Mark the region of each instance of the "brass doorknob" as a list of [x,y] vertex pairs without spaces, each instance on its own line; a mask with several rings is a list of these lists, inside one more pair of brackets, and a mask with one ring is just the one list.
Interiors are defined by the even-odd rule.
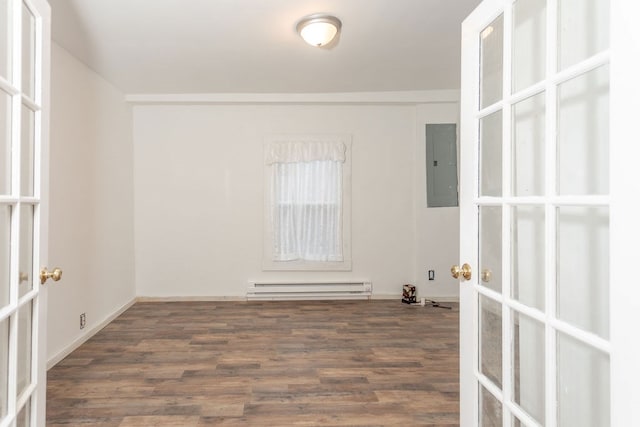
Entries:
[[455,265],[451,267],[451,273],[453,277],[457,279],[461,277],[462,275],[463,280],[470,280],[472,276],[472,272],[471,267],[469,264],[465,263],[462,267]]
[[46,267],[43,267],[40,272],[40,278],[41,284],[43,284],[50,278],[54,281],[59,281],[61,278],[63,273],[61,269],[57,267],[52,270],[54,271],[49,272]]
[[19,284],[21,284],[24,282],[28,282],[29,280],[29,274],[24,272],[19,272]]
[[488,269],[483,269],[481,273],[481,280],[484,282],[489,282],[492,278],[492,272],[491,270],[487,268]]

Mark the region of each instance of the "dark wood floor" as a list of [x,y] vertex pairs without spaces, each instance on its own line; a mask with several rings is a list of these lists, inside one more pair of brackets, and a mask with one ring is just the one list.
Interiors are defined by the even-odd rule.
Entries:
[[149,302],[136,304],[48,372],[47,425],[136,426],[193,426],[216,425],[243,426],[458,426],[458,309],[407,306],[397,301],[267,302]]

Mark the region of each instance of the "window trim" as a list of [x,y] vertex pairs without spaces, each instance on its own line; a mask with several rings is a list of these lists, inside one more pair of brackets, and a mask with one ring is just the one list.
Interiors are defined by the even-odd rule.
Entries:
[[[263,154],[264,158],[263,167],[264,199],[263,224],[263,248],[262,271],[352,271],[351,244],[351,149],[352,137],[348,134],[307,134],[297,135],[270,135],[264,138]],[[305,260],[285,261],[277,261],[273,259],[273,247],[274,237],[272,215],[272,191],[271,187],[272,165],[267,164],[268,145],[277,141],[286,141],[289,140],[313,143],[315,141],[339,140],[345,144],[345,160],[342,167],[342,242],[343,261],[309,261]]]

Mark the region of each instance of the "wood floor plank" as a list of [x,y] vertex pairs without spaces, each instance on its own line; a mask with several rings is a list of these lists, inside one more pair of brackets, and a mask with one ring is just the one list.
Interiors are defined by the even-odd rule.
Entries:
[[120,427],[158,426],[162,425],[175,426],[194,427],[198,425],[200,419],[199,416],[126,416],[120,424]]
[[265,302],[141,302],[134,305],[48,372],[47,425],[124,427],[147,426],[452,426],[458,425],[458,309],[446,310],[440,308],[407,306],[397,301],[373,301]]

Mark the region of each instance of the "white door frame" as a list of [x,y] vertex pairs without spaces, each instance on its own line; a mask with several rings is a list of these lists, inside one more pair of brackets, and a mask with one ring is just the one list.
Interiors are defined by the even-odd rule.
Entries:
[[611,84],[610,88],[611,134],[611,195],[611,220],[610,224],[611,276],[610,302],[611,306],[611,400],[612,426],[640,426],[640,412],[638,407],[640,400],[640,341],[638,330],[640,323],[640,286],[635,271],[639,263],[640,253],[638,246],[640,238],[640,131],[638,124],[640,113],[640,13],[640,3],[636,0],[611,0]]
[[[37,23],[40,33],[40,38],[36,43],[36,55],[40,60],[40,65],[36,69],[36,81],[40,82],[39,90],[41,99],[40,127],[39,131],[40,139],[40,146],[39,166],[35,175],[39,178],[40,194],[40,210],[39,249],[40,265],[36,266],[39,272],[41,267],[48,265],[49,192],[50,125],[51,51],[51,9],[49,3],[45,0],[28,0],[33,8],[38,12],[39,16]],[[34,369],[37,388],[35,395],[34,421],[31,425],[42,426],[46,425],[46,391],[47,369],[47,316],[48,294],[47,286],[41,286],[39,291],[37,320],[32,327],[37,334],[34,352],[36,358]]]

